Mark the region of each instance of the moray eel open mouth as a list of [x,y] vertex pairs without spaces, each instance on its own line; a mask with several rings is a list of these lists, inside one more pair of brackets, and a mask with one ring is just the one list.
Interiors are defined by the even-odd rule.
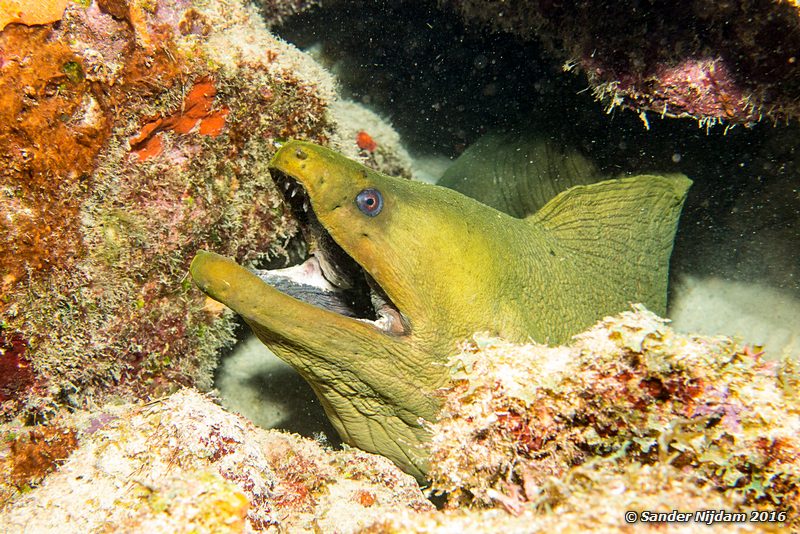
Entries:
[[285,173],[275,170],[272,175],[276,185],[300,226],[301,231],[309,250],[309,257],[301,264],[282,269],[256,271],[260,278],[273,287],[303,302],[349,317],[358,319],[374,326],[384,332],[396,335],[408,334],[410,327],[407,320],[371,275],[339,246],[317,217],[308,194],[302,183]]

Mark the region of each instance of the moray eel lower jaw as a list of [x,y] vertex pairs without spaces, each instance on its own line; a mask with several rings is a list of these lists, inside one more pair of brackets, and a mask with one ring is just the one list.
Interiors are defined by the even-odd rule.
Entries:
[[[393,310],[375,319],[352,317],[334,310],[343,302],[339,296],[334,298],[336,305],[319,304],[323,295],[340,291],[326,279],[320,282],[316,257],[308,261],[297,270],[309,270],[323,288],[311,290],[310,277],[270,273],[282,279],[274,285],[288,284],[301,285],[312,305],[269,284],[264,274],[245,269],[229,259],[213,253],[200,251],[190,266],[192,276],[202,291],[240,314],[260,340],[282,359],[294,367],[314,390],[332,424],[345,442],[367,451],[385,455],[422,482],[427,471],[427,460],[423,445],[429,439],[421,420],[433,421],[439,407],[438,401],[428,394],[442,385],[435,375],[419,377],[417,362],[424,361],[426,354],[416,346],[410,333],[394,334],[392,324],[399,320],[388,315],[400,313]],[[347,306],[346,311],[351,312],[353,307]]]

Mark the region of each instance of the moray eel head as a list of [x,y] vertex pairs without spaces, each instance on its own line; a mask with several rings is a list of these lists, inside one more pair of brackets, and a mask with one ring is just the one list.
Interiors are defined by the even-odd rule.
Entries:
[[465,324],[466,298],[474,305],[477,292],[487,289],[481,281],[483,269],[491,267],[493,247],[484,232],[483,221],[464,221],[465,215],[476,210],[510,219],[452,190],[383,175],[322,146],[294,141],[285,145],[272,159],[271,168],[274,177],[304,229],[306,239],[316,251],[324,277],[338,287],[350,288],[360,285],[368,289],[377,320],[372,324],[383,333],[432,350],[452,347],[450,342],[437,347],[437,341],[454,335],[467,336],[472,333]]
[[[453,248],[450,236],[465,233],[460,201],[478,204],[453,191],[382,175],[321,146],[292,140],[278,151],[270,164],[274,181],[297,218],[313,256],[301,266],[274,272],[253,272],[209,251],[197,253],[190,271],[200,289],[239,313],[263,342],[298,371],[315,390],[335,428],[347,443],[385,455],[420,480],[427,469],[423,444],[428,438],[420,420],[434,420],[440,402],[431,394],[445,383],[446,371],[442,360],[456,348],[456,342],[471,334],[469,322],[455,316],[461,307],[452,305],[466,293],[472,299],[479,288],[469,289],[480,278],[475,272],[486,253],[466,245]],[[444,285],[440,273],[448,273]]]

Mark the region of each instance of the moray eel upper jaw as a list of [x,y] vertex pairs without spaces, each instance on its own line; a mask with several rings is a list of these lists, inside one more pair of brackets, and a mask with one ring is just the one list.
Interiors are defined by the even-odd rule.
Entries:
[[[506,243],[517,243],[515,239],[495,239],[498,234],[486,231],[496,219],[496,231],[504,235],[520,225],[518,221],[451,190],[382,175],[323,147],[293,140],[277,152],[270,165],[273,176],[281,189],[297,192],[286,196],[306,232],[306,240],[314,242],[325,258],[321,265],[328,281],[335,278],[334,272],[348,273],[347,279],[364,278],[369,286],[379,325],[388,333],[407,337],[410,343],[436,354],[455,349],[455,339],[464,339],[480,326],[486,327],[485,318],[496,316],[499,301],[495,281],[496,257],[516,253],[505,248]],[[364,213],[358,203],[361,194],[380,196],[380,210],[373,214]],[[418,364],[428,366],[430,357]],[[464,213],[475,213],[476,217],[464,217]]]
[[[315,145],[292,142],[277,153],[270,166],[277,187],[283,192],[286,201],[300,225],[305,239],[314,255],[304,266],[312,261],[319,276],[333,286],[333,291],[340,291],[351,309],[339,311],[368,323],[385,334],[400,336],[410,334],[411,326],[407,315],[384,290],[384,284],[372,276],[371,264],[365,267],[363,255],[373,248],[375,218],[383,209],[383,197],[360,165],[342,169],[342,160],[340,156]],[[364,190],[372,207],[372,214],[360,213],[356,206],[356,199]],[[376,270],[379,279],[391,274],[392,264]],[[345,160],[345,167],[350,167],[351,160]],[[336,231],[342,224],[346,231]]]

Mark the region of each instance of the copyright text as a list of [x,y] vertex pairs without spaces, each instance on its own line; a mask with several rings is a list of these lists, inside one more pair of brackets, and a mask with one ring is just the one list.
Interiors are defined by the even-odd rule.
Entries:
[[629,524],[640,523],[685,523],[692,522],[710,525],[720,523],[771,522],[785,522],[787,518],[786,511],[766,511],[732,512],[724,510],[702,510],[687,512],[683,512],[676,510],[669,512],[656,512],[644,510],[639,512],[635,511],[627,511],[624,516],[625,522]]

